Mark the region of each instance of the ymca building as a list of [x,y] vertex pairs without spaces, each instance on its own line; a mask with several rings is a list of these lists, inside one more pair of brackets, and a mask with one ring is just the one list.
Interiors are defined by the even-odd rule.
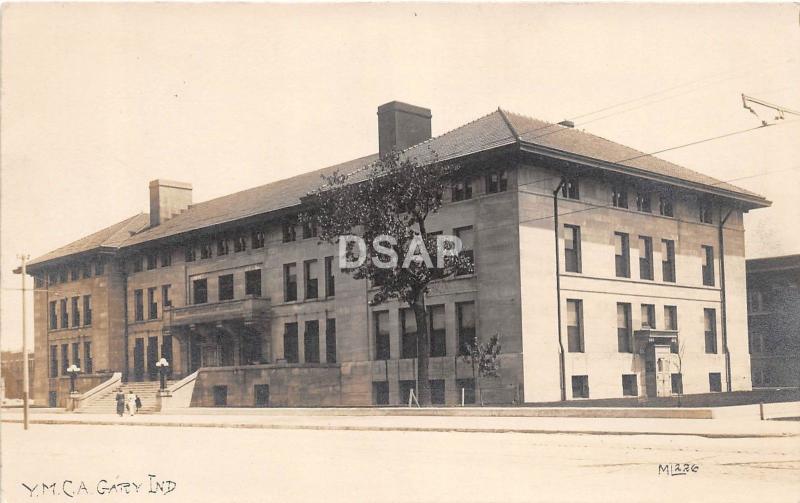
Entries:
[[[170,381],[192,381],[192,406],[316,406],[404,404],[416,382],[414,313],[396,301],[370,306],[371,286],[338,269],[338,247],[319,241],[313,228],[296,223],[305,196],[323,182],[319,175],[360,170],[393,149],[423,164],[435,157],[461,166],[439,212],[429,217],[428,230],[459,236],[475,263],[474,272],[434,282],[426,299],[430,315],[430,376],[433,402],[450,405],[474,401],[477,386],[491,403],[537,402],[632,396],[646,397],[751,389],[745,274],[743,213],[771,204],[762,196],[566,125],[550,124],[500,109],[431,139],[431,111],[392,101],[378,108],[379,153],[208,201],[193,202],[191,184],[157,179],[149,184],[150,209],[32,260],[27,271],[35,280],[35,367],[33,395],[37,402],[63,406],[69,392],[68,366],[80,366],[79,391],[87,391],[118,371],[127,383],[158,380],[157,362],[163,357],[170,363]],[[497,333],[502,344],[500,375],[475,382],[472,367],[458,353],[475,334],[484,341]]]

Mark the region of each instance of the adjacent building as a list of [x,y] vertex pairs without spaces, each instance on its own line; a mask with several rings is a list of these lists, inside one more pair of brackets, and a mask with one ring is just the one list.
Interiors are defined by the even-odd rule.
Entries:
[[753,387],[800,387],[800,254],[747,260],[746,265],[748,305],[748,317]]
[[[24,391],[23,378],[24,371],[23,366],[23,356],[21,351],[3,351],[0,355],[0,381],[0,399],[22,399]],[[33,379],[34,357],[33,353],[28,355],[29,367],[29,390]]]
[[336,247],[319,241],[313,228],[296,223],[305,195],[322,183],[321,174],[359,171],[393,148],[423,164],[435,159],[458,162],[460,169],[440,211],[431,217],[427,231],[458,235],[475,261],[475,271],[434,283],[427,298],[430,314],[430,375],[433,400],[443,405],[474,401],[476,385],[471,366],[459,356],[465,340],[499,334],[502,346],[500,377],[479,382],[487,402],[516,403],[750,389],[751,384],[746,311],[743,213],[770,205],[759,195],[593,135],[499,109],[438,137],[431,138],[431,111],[394,101],[378,107],[379,153],[205,202],[193,203],[191,184],[161,180],[149,183],[150,213],[137,215],[31,261],[27,269],[35,279],[35,397],[57,404],[65,399],[65,369],[74,362],[85,372],[79,385],[85,389],[117,370],[129,381],[156,380],[158,359],[168,359],[172,378],[195,377],[194,405],[262,406],[403,404],[416,384],[414,316],[397,301],[370,307],[370,285],[339,270]]

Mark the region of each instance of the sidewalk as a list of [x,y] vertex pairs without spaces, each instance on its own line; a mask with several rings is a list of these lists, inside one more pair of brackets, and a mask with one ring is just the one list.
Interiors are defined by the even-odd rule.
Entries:
[[[141,415],[121,418],[114,414],[84,414],[57,412],[37,412],[30,415],[30,424],[136,425],[141,426],[325,430],[436,432],[523,433],[552,434],[558,433],[612,435],[690,435],[711,438],[754,438],[800,436],[800,421],[762,421],[747,419],[715,419],[594,418],[518,417],[452,417],[429,415],[420,416],[394,415],[360,415],[356,416],[324,415],[321,409],[316,410],[314,415],[293,415],[291,409],[284,415],[274,408],[269,414],[252,413],[248,408],[238,415],[235,410],[225,414],[204,413],[200,410],[182,413]],[[2,413],[2,423],[22,423],[22,411],[4,409]]]

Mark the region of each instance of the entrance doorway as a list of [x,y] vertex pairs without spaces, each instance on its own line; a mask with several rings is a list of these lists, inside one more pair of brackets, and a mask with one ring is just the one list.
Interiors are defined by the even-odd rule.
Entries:
[[158,379],[158,368],[156,364],[158,360],[158,337],[148,337],[147,350],[147,363],[148,379],[152,381]]

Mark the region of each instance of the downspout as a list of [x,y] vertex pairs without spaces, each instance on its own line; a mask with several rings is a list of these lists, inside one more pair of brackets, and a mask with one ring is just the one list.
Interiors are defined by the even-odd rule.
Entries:
[[561,401],[566,401],[565,374],[565,360],[563,343],[562,338],[562,315],[561,311],[560,270],[559,229],[558,208],[558,193],[567,181],[563,177],[557,187],[553,192],[554,224],[555,263],[557,314],[558,331],[557,329],[559,352],[559,371],[560,385]]
[[731,370],[730,355],[727,340],[727,316],[726,293],[725,256],[723,227],[733,211],[731,208],[724,217],[720,221],[718,229],[718,236],[720,260],[720,280],[721,320],[722,342],[725,361],[726,385],[726,389],[728,392],[732,391],[731,378]]
[[128,322],[128,291],[127,274],[123,266],[122,274],[123,294],[123,327],[124,349],[123,355],[124,357],[124,366],[122,374],[122,381],[128,383],[129,357],[129,345]]

